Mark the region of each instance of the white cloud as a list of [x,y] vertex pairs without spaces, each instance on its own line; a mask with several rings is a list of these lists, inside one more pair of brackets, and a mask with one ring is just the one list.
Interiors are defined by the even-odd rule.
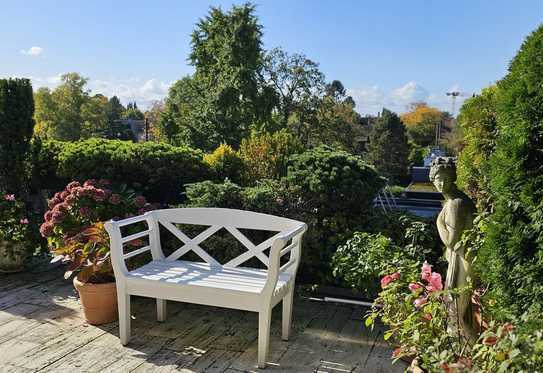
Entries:
[[35,56],[40,56],[43,52],[43,48],[37,46],[33,46],[26,50],[21,50],[20,53],[24,55]]
[[[92,94],[102,94],[108,97],[117,96],[125,104],[136,101],[139,107],[143,109],[150,107],[153,102],[165,98],[169,88],[173,82],[165,82],[154,78],[145,80],[144,79],[130,78],[132,79],[120,80],[89,79],[87,87],[90,89]],[[31,77],[35,89],[44,86],[53,89],[60,83],[61,74],[47,77]]]
[[352,96],[357,105],[356,110],[362,114],[376,114],[385,108],[401,113],[406,111],[411,103],[423,101],[444,111],[451,111],[451,99],[445,92],[456,91],[461,92],[461,96],[457,97],[456,102],[455,114],[457,114],[459,109],[466,98],[471,96],[471,93],[463,92],[458,84],[454,84],[450,89],[442,92],[431,92],[417,82],[410,81],[405,84],[386,93],[376,85],[367,87],[347,89],[347,94]]
[[429,94],[427,90],[414,81],[410,81],[404,85],[392,91],[389,98],[395,104],[400,104],[407,105],[414,102],[423,101],[427,100]]

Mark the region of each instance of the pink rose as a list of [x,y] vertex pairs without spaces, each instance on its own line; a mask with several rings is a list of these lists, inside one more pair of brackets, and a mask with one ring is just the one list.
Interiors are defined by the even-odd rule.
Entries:
[[419,308],[425,304],[427,303],[427,298],[424,296],[417,298],[414,302],[415,307]]
[[4,197],[5,200],[8,201],[15,201],[16,199],[14,194],[6,194]]
[[53,224],[49,222],[44,222],[40,227],[40,232],[43,237],[48,237],[52,235],[53,233]]
[[121,196],[118,194],[112,194],[109,199],[109,202],[112,204],[116,205],[120,203],[121,201]]
[[29,222],[27,218],[24,218],[20,219],[20,224],[25,224],[23,225],[29,224]]
[[426,288],[429,292],[439,291],[443,290],[443,286],[441,276],[439,273],[434,272],[430,274],[430,279],[428,280],[429,284]]
[[421,274],[421,278],[424,280],[429,281],[431,276],[432,271],[431,269],[431,265],[429,264],[425,261],[422,266]]
[[415,292],[419,289],[423,286],[417,283],[410,283],[408,286],[409,290],[413,291],[411,292]]
[[381,287],[384,289],[390,283],[399,279],[400,277],[400,276],[399,272],[396,272],[390,275],[385,275],[381,280]]
[[141,208],[145,206],[146,202],[146,200],[144,196],[136,196],[138,197],[134,198],[134,203],[137,207]]

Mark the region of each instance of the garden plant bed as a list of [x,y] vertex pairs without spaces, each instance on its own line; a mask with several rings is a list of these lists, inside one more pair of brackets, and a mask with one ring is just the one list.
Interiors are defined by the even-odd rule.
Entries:
[[[93,372],[97,371],[122,372],[182,371],[187,372],[241,372],[260,371],[256,368],[257,338],[257,314],[227,309],[171,302],[167,322],[160,323],[145,317],[154,312],[155,300],[135,297],[133,304],[132,321],[135,336],[126,348],[119,343],[117,322],[96,327],[85,322],[72,282],[62,280],[62,266],[52,269],[47,263],[32,266],[32,271],[13,275],[2,275],[0,283],[0,372],[50,371]],[[280,312],[274,312],[272,319],[272,346],[266,371],[285,372],[402,372],[406,365],[401,362],[391,366],[390,358],[392,350],[382,339],[382,331],[379,326],[372,331],[364,326],[363,316],[367,309],[348,305],[314,302],[299,298],[295,300],[291,341],[280,341],[281,321]]]

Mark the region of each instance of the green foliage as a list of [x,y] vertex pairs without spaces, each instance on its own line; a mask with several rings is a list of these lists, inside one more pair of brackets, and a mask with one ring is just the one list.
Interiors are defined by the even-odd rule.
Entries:
[[303,152],[303,146],[299,140],[286,130],[282,130],[272,134],[268,133],[254,134],[250,137],[242,140],[239,151],[239,154],[242,159],[245,166],[243,178],[245,184],[255,184],[258,180],[267,179],[277,179],[286,175],[288,158],[292,155]]
[[34,109],[33,93],[31,84],[28,79],[0,79],[0,190],[11,193],[24,193],[27,189],[26,185],[27,179],[26,161],[32,135],[34,123],[33,117]]
[[[334,275],[342,280],[349,286],[364,293],[368,298],[375,298],[378,292],[379,276],[394,272],[398,268],[403,268],[420,266],[427,259],[439,259],[442,250],[439,244],[433,221],[423,221],[415,216],[396,214],[384,221],[381,227],[373,225],[370,229],[379,233],[357,232],[343,245],[338,248],[333,258]],[[383,226],[387,227],[381,233],[378,229]],[[374,218],[385,218],[375,214]]]
[[40,88],[36,93],[36,108],[35,117],[37,126],[36,131],[40,137],[45,138],[67,141],[73,141],[81,138],[82,124],[86,121],[81,109],[89,100],[89,92],[85,89],[88,79],[82,77],[76,73],[68,73],[61,76],[61,84],[51,92],[48,88]]
[[[26,249],[30,247],[31,233],[29,227],[30,221],[23,201],[17,199],[14,194],[0,194],[0,242],[7,241],[10,243],[19,243],[25,245]],[[10,246],[9,244],[7,249],[9,250]]]
[[338,151],[326,146],[320,146],[300,154],[294,155],[289,162],[287,182],[291,187],[296,187],[300,189],[304,199],[312,204],[317,210],[317,214],[321,216],[331,216],[338,215],[355,217],[366,214],[370,209],[374,198],[377,192],[383,185],[383,181],[372,167],[368,165],[359,157],[343,151]]
[[185,193],[187,198],[186,207],[216,207],[238,209],[243,209],[243,188],[234,183],[229,180],[225,180],[224,183],[217,183],[207,180],[202,182],[187,184]]
[[210,168],[217,179],[221,181],[225,180],[227,178],[235,183],[240,183],[245,164],[239,154],[226,144],[222,144],[211,153],[204,155],[204,161]]
[[191,44],[192,50],[188,60],[196,68],[193,76],[183,78],[172,87],[166,105],[165,113],[160,125],[166,138],[173,143],[185,143],[210,152],[224,142],[237,148],[243,138],[247,136],[251,125],[268,121],[271,117],[272,106],[270,99],[274,102],[267,89],[260,89],[258,80],[262,66],[261,28],[254,13],[254,6],[248,3],[240,6],[233,6],[228,12],[212,7],[208,16],[198,22],[191,36]]
[[136,102],[131,103],[130,101],[127,106],[126,110],[123,111],[122,116],[123,119],[142,120],[144,119],[144,115],[139,109],[137,106]]
[[239,208],[288,217],[306,222],[310,227],[304,238],[303,257],[300,270],[301,280],[307,283],[330,283],[334,281],[330,265],[334,249],[349,238],[356,230],[360,230],[368,225],[367,219],[375,193],[382,185],[382,181],[373,169],[365,164],[360,158],[341,151],[335,151],[325,146],[293,156],[286,178],[279,180],[262,180],[254,187],[241,188],[230,182],[216,184],[208,181],[191,185],[187,190],[187,206]]
[[497,86],[492,86],[485,89],[478,95],[465,101],[458,116],[457,123],[462,130],[464,138],[464,146],[459,156],[457,164],[457,185],[462,189],[473,199],[478,202],[479,207],[482,208],[489,203],[490,193],[490,170],[489,159],[495,147],[496,129],[496,106]]
[[490,174],[489,178],[493,202],[493,212],[490,216],[486,242],[478,255],[479,265],[486,270],[480,273],[482,281],[491,285],[490,297],[496,301],[503,312],[518,316],[526,312],[541,315],[543,310],[543,175],[541,166],[543,161],[543,89],[543,25],[528,37],[511,63],[506,77],[498,83],[497,94],[497,125],[494,151],[490,157]]
[[406,134],[405,127],[398,116],[389,110],[383,109],[382,114],[373,126],[369,138],[369,143],[366,155],[367,161],[375,166],[376,170],[383,176],[387,177],[390,184],[406,182],[407,178],[409,162],[409,147]]
[[183,184],[206,179],[210,176],[209,168],[202,160],[201,152],[185,147],[176,147],[162,143],[135,143],[116,140],[90,139],[71,143],[57,142],[49,142],[43,143],[35,156],[38,166],[45,163],[49,166],[44,173],[36,164],[34,173],[39,179],[34,182],[35,185],[57,185],[59,181],[53,181],[49,179],[55,164],[57,165],[54,173],[57,179],[64,180],[68,179],[79,180],[106,178],[119,183],[125,183],[141,190],[151,200],[164,203],[179,203],[182,199]]

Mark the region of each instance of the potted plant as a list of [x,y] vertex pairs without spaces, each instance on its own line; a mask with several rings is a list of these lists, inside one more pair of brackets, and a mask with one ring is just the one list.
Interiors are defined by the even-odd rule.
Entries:
[[0,195],[0,272],[7,273],[19,272],[24,268],[24,264],[29,254],[30,238],[29,219],[27,218],[25,204],[21,201],[16,199],[14,194]]
[[[56,193],[48,203],[49,208],[44,215],[45,222],[40,227],[41,235],[47,238],[49,248],[54,257],[51,262],[61,261],[68,264],[64,277],[67,279],[74,275],[74,286],[78,290],[86,319],[91,324],[98,325],[114,321],[117,317],[117,303],[115,281],[111,265],[110,256],[109,238],[103,227],[103,221],[128,217],[151,210],[154,206],[146,202],[145,198],[124,185],[115,187],[107,180],[88,180],[81,184],[76,181],[69,183],[63,191]],[[131,243],[136,246],[142,243]]]

